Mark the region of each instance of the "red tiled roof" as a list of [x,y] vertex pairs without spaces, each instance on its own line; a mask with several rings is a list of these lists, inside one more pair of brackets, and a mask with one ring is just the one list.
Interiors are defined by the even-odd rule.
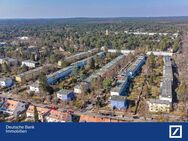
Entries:
[[[50,109],[41,107],[37,107],[38,114],[41,115],[45,114],[50,111]],[[34,114],[34,106],[32,105],[31,104],[27,110],[27,113],[31,113]]]
[[81,115],[80,118],[80,122],[122,122],[124,121],[109,118],[107,117],[101,117],[95,116],[85,115]]
[[51,118],[62,121],[66,121],[70,118],[67,118],[71,115],[69,113],[56,110],[51,110],[48,116],[50,118]]

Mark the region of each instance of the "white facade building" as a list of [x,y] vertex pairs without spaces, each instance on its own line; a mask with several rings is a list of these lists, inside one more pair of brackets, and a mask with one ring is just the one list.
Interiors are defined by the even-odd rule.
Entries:
[[22,61],[22,66],[25,65],[30,68],[36,68],[36,67],[38,64],[38,62],[29,60],[24,60],[26,61]]
[[80,84],[75,86],[74,89],[74,93],[79,94],[84,93],[89,90],[89,84],[86,82],[81,82]]
[[153,51],[154,52],[151,51],[147,52],[147,55],[151,55],[152,52],[155,56],[173,56],[173,53],[169,52],[165,52],[159,51],[161,52]]
[[171,108],[171,103],[169,101],[156,99],[149,99],[151,100],[147,101],[149,107],[149,111],[155,113],[161,112],[168,113],[170,112]]
[[40,91],[39,87],[39,83],[37,82],[33,83],[33,84],[29,86],[29,91],[32,92],[39,93]]
[[113,96],[119,96],[119,92],[117,91],[115,91],[111,90],[110,95]]
[[18,39],[23,40],[28,40],[30,38],[26,36],[22,36],[24,37],[18,37]]

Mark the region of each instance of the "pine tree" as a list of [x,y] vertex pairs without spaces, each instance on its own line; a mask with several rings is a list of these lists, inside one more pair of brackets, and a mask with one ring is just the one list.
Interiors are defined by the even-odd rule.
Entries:
[[9,72],[10,70],[10,69],[7,63],[3,63],[2,66],[2,70],[5,72]]
[[35,122],[39,122],[39,117],[38,112],[36,106],[34,106],[34,120]]
[[90,61],[90,69],[95,69],[95,60],[92,58]]

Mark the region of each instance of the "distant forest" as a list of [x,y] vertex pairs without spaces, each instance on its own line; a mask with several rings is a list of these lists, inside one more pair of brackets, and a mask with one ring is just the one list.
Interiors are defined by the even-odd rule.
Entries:
[[[23,36],[27,36],[33,39],[34,42],[17,44],[17,46],[25,46],[34,45],[40,47],[46,46],[51,47],[61,47],[70,52],[74,52],[75,51],[73,47],[74,46],[80,47],[81,46],[92,48],[104,46],[117,49],[134,49],[138,47],[143,47],[148,50],[156,50],[156,48],[163,50],[167,50],[169,46],[173,46],[174,42],[168,37],[159,37],[155,36],[153,37],[149,37],[145,36],[139,37],[132,35],[128,35],[123,31],[163,32],[174,33],[180,31],[187,26],[188,21],[188,17],[160,17],[156,18],[79,18],[57,19],[18,19],[0,20],[0,41],[7,41],[9,44],[15,38]],[[106,36],[106,31],[108,31],[110,35]],[[162,42],[155,42],[159,40]],[[179,39],[176,40],[179,42]]]

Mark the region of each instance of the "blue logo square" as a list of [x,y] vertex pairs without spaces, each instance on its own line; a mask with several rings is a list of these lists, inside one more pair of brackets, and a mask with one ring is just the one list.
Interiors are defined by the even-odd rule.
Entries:
[[169,128],[169,138],[182,138],[182,125],[170,125]]

